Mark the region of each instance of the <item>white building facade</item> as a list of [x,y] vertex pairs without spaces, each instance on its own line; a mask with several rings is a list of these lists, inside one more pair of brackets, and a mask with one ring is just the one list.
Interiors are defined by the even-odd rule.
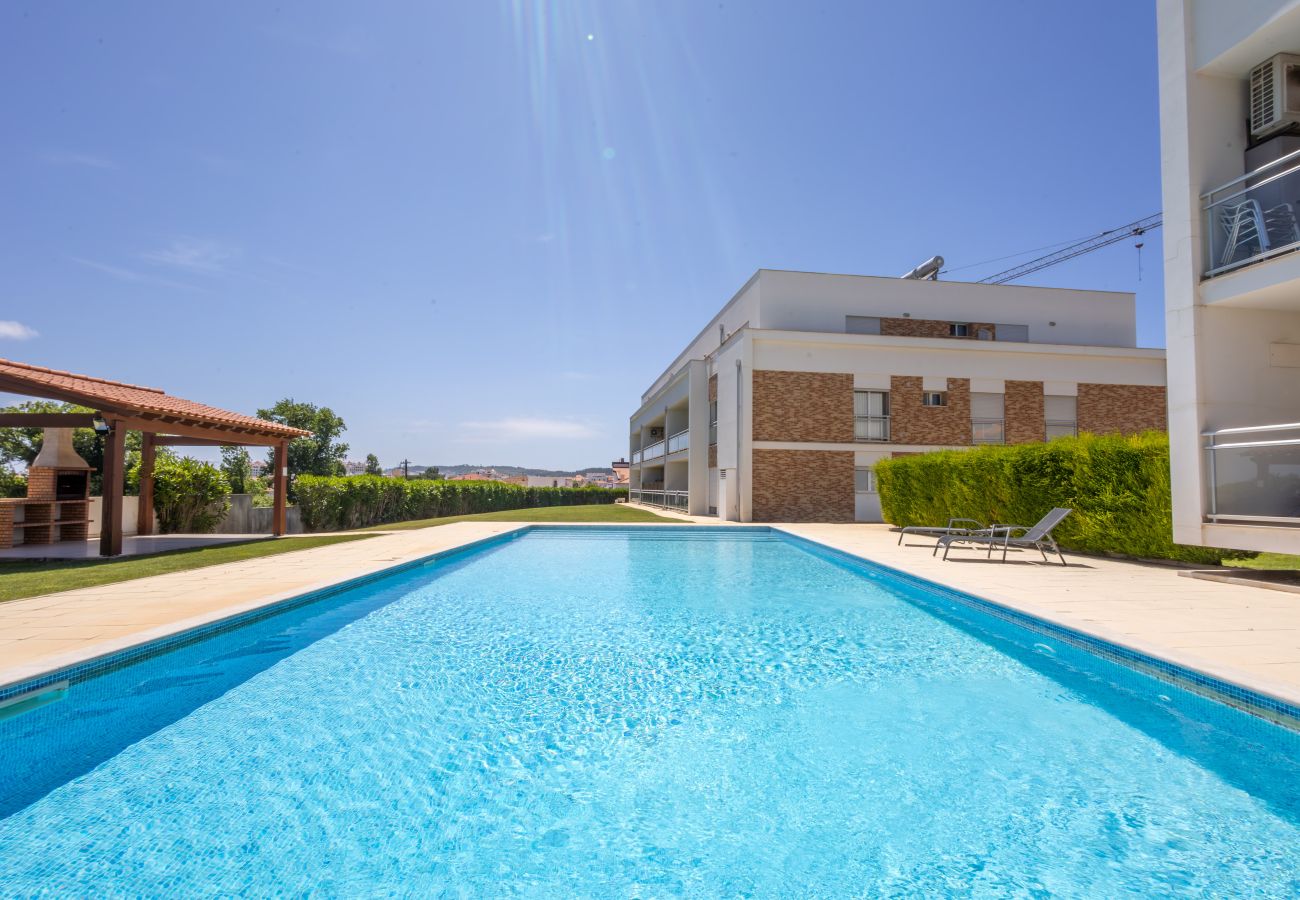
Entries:
[[1165,427],[1165,362],[1162,350],[1136,348],[1134,297],[1128,294],[759,270],[647,390],[630,421],[631,499],[731,521],[880,521],[873,467],[882,457],[991,443],[1039,441],[1079,431],[1132,432]]
[[1300,253],[1300,226],[1300,3],[1295,0],[1158,0],[1158,14],[1167,345],[1175,541],[1187,544],[1265,551],[1300,552],[1300,379]]

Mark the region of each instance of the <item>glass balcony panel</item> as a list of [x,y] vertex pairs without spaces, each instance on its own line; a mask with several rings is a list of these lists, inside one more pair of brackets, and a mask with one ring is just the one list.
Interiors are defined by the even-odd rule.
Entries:
[[1207,449],[1210,459],[1206,470],[1210,485],[1210,517],[1222,519],[1278,519],[1300,521],[1300,425],[1288,431],[1263,431],[1246,434],[1217,434]]
[[1263,168],[1203,196],[1204,226],[1206,249],[1206,278],[1279,254],[1300,248],[1300,223],[1297,219],[1297,210],[1300,206],[1300,156],[1293,155]]

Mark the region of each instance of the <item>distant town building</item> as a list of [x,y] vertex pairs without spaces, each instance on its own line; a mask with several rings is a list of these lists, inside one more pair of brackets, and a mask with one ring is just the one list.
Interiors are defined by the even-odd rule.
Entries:
[[526,487],[574,487],[578,476],[525,475],[511,476],[507,481]]

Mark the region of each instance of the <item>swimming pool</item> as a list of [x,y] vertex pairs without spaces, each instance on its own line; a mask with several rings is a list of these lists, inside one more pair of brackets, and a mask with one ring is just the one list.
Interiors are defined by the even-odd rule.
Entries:
[[310,893],[326,895],[627,896],[1067,895],[1292,895],[1300,894],[1300,735],[993,615],[967,599],[766,529],[629,528],[537,528],[267,613],[71,676],[63,698],[0,722],[0,894],[109,895]]

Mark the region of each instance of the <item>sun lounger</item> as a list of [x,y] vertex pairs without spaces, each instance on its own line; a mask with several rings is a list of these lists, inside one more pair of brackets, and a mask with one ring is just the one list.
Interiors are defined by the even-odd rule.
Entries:
[[[1054,508],[1032,527],[1013,525],[996,525],[987,533],[948,534],[939,536],[932,554],[936,553],[940,545],[944,547],[943,559],[947,560],[949,551],[954,543],[964,543],[988,547],[990,557],[993,550],[1002,548],[1002,561],[1005,562],[1009,548],[1025,549],[1030,548],[1038,549],[1043,556],[1044,561],[1048,561],[1047,548],[1056,553],[1063,566],[1068,564],[1050,532],[1073,511],[1067,508]],[[1018,537],[1015,532],[1023,532]]]
[[[962,518],[950,518],[946,527],[934,526],[908,526],[901,529],[898,544],[902,543],[904,536],[911,534],[938,537],[943,535],[966,534],[988,532],[990,528],[975,520]],[[964,523],[972,527],[960,526],[956,523]]]

